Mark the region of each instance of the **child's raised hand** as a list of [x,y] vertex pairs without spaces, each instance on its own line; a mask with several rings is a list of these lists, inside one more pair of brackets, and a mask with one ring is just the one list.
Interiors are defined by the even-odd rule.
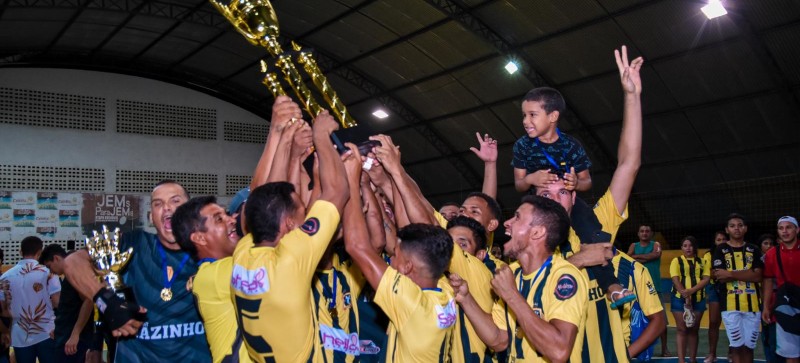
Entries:
[[544,187],[550,184],[557,182],[559,179],[557,175],[550,173],[550,168],[545,170],[539,170],[533,173],[526,175],[524,179],[526,183],[535,187]]

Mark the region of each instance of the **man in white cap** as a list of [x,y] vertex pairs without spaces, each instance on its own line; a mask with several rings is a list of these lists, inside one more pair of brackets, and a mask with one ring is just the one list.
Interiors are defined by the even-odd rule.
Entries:
[[[798,224],[797,219],[791,216],[785,216],[778,219],[777,228],[779,245],[771,249],[766,253],[763,277],[763,295],[764,308],[762,314],[762,320],[768,324],[774,315],[783,314],[794,317],[795,321],[800,313],[800,309],[788,303],[782,303],[779,296],[774,312],[772,311],[773,283],[777,284],[778,290],[788,282],[800,287],[800,269],[796,267],[800,262],[800,243],[798,243]],[[783,328],[790,329],[784,325],[782,328],[780,318],[776,325],[776,353],[785,358],[786,362],[793,363],[800,362],[800,335],[788,332]]]

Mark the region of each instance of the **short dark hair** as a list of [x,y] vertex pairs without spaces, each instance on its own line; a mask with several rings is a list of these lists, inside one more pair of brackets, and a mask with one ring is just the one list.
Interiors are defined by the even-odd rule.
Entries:
[[719,230],[715,232],[714,237],[716,238],[717,235],[722,235],[722,236],[727,238],[727,233],[721,230]]
[[462,207],[458,204],[458,203],[450,201],[451,202],[446,202],[441,205],[439,209],[443,208],[447,206],[454,206],[458,208]]
[[638,228],[640,229],[642,227],[649,227],[651,230],[652,232],[653,228],[652,224],[648,223],[641,223]]
[[402,241],[399,245],[402,251],[413,255],[425,265],[430,273],[432,278],[437,279],[441,277],[449,264],[454,246],[452,239],[447,231],[438,226],[417,223],[410,224],[402,228],[397,232],[397,237]]
[[730,214],[729,214],[726,220],[726,225],[733,219],[739,219],[742,221],[743,225],[747,226],[747,223],[745,219],[741,214],[736,213],[732,213]]
[[529,90],[523,98],[522,102],[530,101],[542,103],[542,108],[549,114],[555,111],[559,111],[559,115],[563,115],[566,109],[566,103],[561,93],[554,88],[546,87],[540,87]]
[[463,216],[457,216],[448,222],[447,227],[448,230],[454,227],[465,227],[471,230],[476,244],[476,250],[486,249],[487,240],[487,236],[486,229],[477,221],[471,218]]
[[260,186],[252,191],[245,206],[245,210],[246,224],[249,230],[253,235],[253,242],[258,243],[264,241],[275,241],[280,230],[281,219],[284,215],[294,213],[297,207],[292,198],[292,194],[295,190],[294,186],[287,182],[273,182]]
[[28,236],[23,239],[20,244],[21,246],[21,252],[22,256],[32,256],[42,250],[43,246],[43,241],[39,238],[35,236]]
[[549,252],[554,252],[556,248],[563,245],[568,242],[570,223],[569,216],[563,206],[557,202],[540,196],[528,195],[522,198],[522,203],[531,204],[534,208],[532,225],[540,225],[544,226],[547,232],[546,246]]
[[773,241],[773,244],[775,244],[776,240],[775,236],[769,233],[766,233],[759,236],[758,240],[759,246],[762,242],[763,243],[764,240],[769,239]]
[[498,202],[493,198],[485,193],[479,192],[473,192],[468,194],[466,199],[473,197],[482,198],[487,204],[491,213],[493,214],[493,217],[499,221],[502,219],[502,209]]
[[695,237],[690,235],[691,236],[687,236],[682,239],[681,240],[681,244],[682,246],[683,242],[688,240],[692,246],[694,256],[697,257],[698,250],[698,246],[697,241]]
[[175,239],[181,249],[197,260],[197,248],[191,240],[192,233],[199,231],[206,232],[205,224],[206,218],[200,215],[201,210],[207,205],[216,203],[216,197],[212,196],[202,196],[193,198],[178,207],[175,211],[172,217],[172,226]]
[[183,185],[176,181],[171,179],[163,179],[155,184],[152,190],[154,190],[160,186],[162,185],[169,184],[174,184],[180,186],[183,191],[186,198],[189,199],[190,197],[189,193]]
[[62,257],[63,258],[67,256],[66,250],[60,245],[55,243],[49,245],[44,248],[41,255],[39,259],[39,263],[42,264],[53,261],[56,256]]

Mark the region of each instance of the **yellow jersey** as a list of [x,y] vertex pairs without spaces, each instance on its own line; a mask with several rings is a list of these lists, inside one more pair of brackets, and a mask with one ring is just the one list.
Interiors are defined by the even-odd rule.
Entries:
[[[453,250],[448,271],[457,274],[467,282],[472,296],[484,312],[491,313],[494,300],[491,289],[492,274],[481,260],[463,250],[459,245],[454,243]],[[450,358],[452,362],[483,362],[486,351],[486,345],[480,340],[471,323],[467,318],[463,310],[459,310],[458,318],[456,323]]]
[[[493,255],[491,253],[493,242],[494,233],[492,230],[491,232],[487,231],[486,256],[482,261],[484,264],[491,272],[493,274],[497,268],[498,268],[507,264],[503,260],[498,259]],[[434,210],[434,216],[438,223],[442,228],[447,229],[448,222],[438,211]]]
[[[733,247],[729,243],[725,243],[718,246],[715,251],[713,257],[713,269],[723,269],[731,271],[739,271],[751,269],[763,269],[763,262],[761,259],[761,250],[756,246],[749,243],[745,243],[740,247]],[[761,310],[760,305],[760,295],[761,289],[758,283],[741,281],[730,281],[725,284],[725,290],[721,291],[720,299],[725,299],[725,306],[724,311],[759,312]]]
[[[681,282],[686,289],[696,286],[703,278],[703,276],[710,276],[710,265],[706,264],[703,259],[696,257],[689,259],[682,255],[672,259],[670,266],[670,274],[671,278],[678,277]],[[705,289],[700,289],[692,295],[692,302],[696,303],[705,299]],[[673,285],[671,293],[677,298],[681,298],[680,294]]]
[[314,304],[310,287],[317,266],[337,228],[340,217],[335,205],[323,200],[317,200],[308,211],[304,224],[284,235],[275,247],[255,247],[252,234],[245,235],[237,245],[233,255],[233,268],[230,283],[237,315],[251,359],[255,362],[322,362],[320,354],[312,355],[312,348],[320,342],[317,338],[319,330],[314,313]]
[[[645,316],[650,316],[663,311],[663,307],[659,298],[655,285],[647,268],[642,264],[637,262],[627,254],[619,252],[612,260],[616,276],[621,284],[630,291],[635,292],[640,307]],[[622,321],[623,335],[626,346],[630,346],[631,322],[631,308],[634,304],[625,304],[622,313]]]
[[390,321],[388,332],[388,341],[386,353],[386,362],[417,362],[421,363],[438,362],[445,362],[449,361],[450,345],[459,310],[455,301],[453,291],[447,280],[443,278],[439,280],[437,289],[422,289],[409,278],[401,274],[392,267],[388,267],[383,276],[376,290],[374,301],[386,314]]
[[211,353],[213,362],[217,363],[226,362],[250,362],[246,347],[239,327],[231,298],[230,279],[232,271],[232,256],[214,261],[202,263],[192,281],[192,291],[196,299],[196,303],[204,324],[207,339]]
[[[619,311],[612,309],[604,291],[599,287],[596,278],[586,269],[581,269],[582,273],[588,282],[588,312],[582,350],[582,363],[608,363],[629,362],[623,331],[622,323]],[[613,241],[621,224],[627,219],[628,210],[626,205],[622,214],[619,213],[609,189],[607,190],[594,207],[593,211],[601,224],[604,232],[611,234]],[[565,258],[580,250],[580,240],[576,233],[571,228],[569,239],[569,251],[561,251],[561,256]]]
[[361,293],[361,289],[365,281],[363,275],[351,260],[342,258],[338,253],[334,253],[332,257],[333,268],[325,270],[317,270],[312,281],[312,293],[315,304],[315,314],[318,318],[320,347],[324,356],[323,361],[331,363],[338,363],[353,362],[360,353],[360,344],[358,324],[359,316],[356,302]]
[[[537,271],[528,275],[524,274],[519,264],[515,262],[509,265],[519,285],[520,292],[534,312],[538,317],[548,322],[555,319],[575,325],[578,329],[574,345],[570,357],[570,362],[580,362],[584,336],[584,326],[587,316],[587,297],[588,287],[587,282],[580,270],[562,258],[555,256]],[[509,337],[509,344],[507,351],[509,362],[548,362],[531,345],[521,328],[517,326],[516,317],[513,311],[509,309],[503,300],[498,299],[493,306],[492,315],[493,320],[497,327],[506,331]]]

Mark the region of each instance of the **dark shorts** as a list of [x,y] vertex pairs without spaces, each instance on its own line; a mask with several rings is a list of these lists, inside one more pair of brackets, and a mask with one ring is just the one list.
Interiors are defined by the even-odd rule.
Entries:
[[[671,301],[671,306],[670,310],[673,312],[684,312],[684,303],[685,299],[676,297],[672,294]],[[693,304],[692,303],[692,307],[695,312],[702,312],[706,310],[706,300],[702,300]]]
[[716,285],[708,284],[707,284],[705,288],[705,290],[707,298],[708,303],[719,303],[720,301],[719,295],[716,288]]

